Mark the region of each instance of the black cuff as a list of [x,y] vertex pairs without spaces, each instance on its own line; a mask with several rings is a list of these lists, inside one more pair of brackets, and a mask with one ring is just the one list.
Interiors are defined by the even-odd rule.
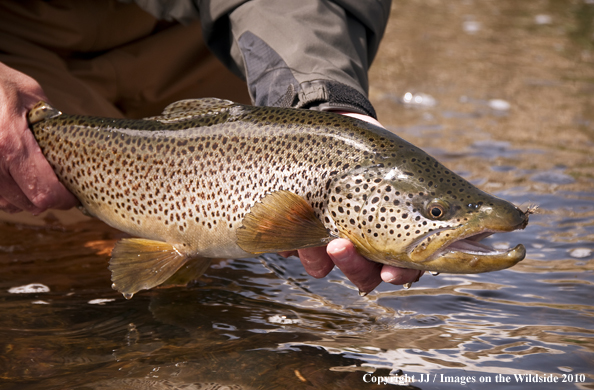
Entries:
[[347,85],[338,82],[326,80],[314,80],[300,84],[299,103],[302,107],[321,111],[342,110],[355,112],[373,117],[377,119],[375,110],[367,98],[357,90]]
[[291,69],[279,55],[262,40],[250,32],[245,32],[238,40],[244,59],[249,90],[255,105],[303,108],[323,111],[342,110],[354,112],[370,116],[377,119],[375,110],[369,101],[363,94],[353,87],[339,82],[325,79],[312,80],[299,83],[293,74]]
[[278,100],[272,104],[273,106],[303,108],[322,111],[335,111],[340,110],[354,112],[370,116],[377,119],[376,113],[373,107],[367,98],[355,89],[344,84],[327,80],[315,80],[302,83],[299,86],[299,91],[297,91],[294,85],[290,83],[285,94]]

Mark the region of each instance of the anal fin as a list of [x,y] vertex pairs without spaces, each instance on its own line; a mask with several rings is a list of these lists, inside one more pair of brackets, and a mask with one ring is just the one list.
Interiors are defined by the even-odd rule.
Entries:
[[237,243],[244,251],[255,254],[288,251],[327,244],[331,238],[322,222],[317,218],[313,209],[303,198],[291,192],[282,190],[267,194],[260,202],[255,204],[244,218],[242,226],[237,230]]
[[126,299],[130,299],[138,291],[151,288],[160,285],[177,272],[187,261],[188,257],[180,252],[171,244],[158,241],[136,238],[119,240],[113,250],[109,268],[112,273],[112,287],[123,294]]

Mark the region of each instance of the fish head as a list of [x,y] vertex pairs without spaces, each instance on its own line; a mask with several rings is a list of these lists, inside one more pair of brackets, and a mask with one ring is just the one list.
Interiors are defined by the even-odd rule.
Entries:
[[510,267],[525,258],[525,249],[521,244],[509,250],[499,250],[480,243],[480,240],[496,232],[507,232],[523,228],[527,225],[529,211],[524,212],[512,204],[482,191],[420,150],[415,150],[412,157],[401,159],[387,159],[378,164],[358,168],[336,177],[330,187],[328,209],[340,236],[351,240],[362,255],[374,261],[395,266],[447,273],[478,273],[498,270]]

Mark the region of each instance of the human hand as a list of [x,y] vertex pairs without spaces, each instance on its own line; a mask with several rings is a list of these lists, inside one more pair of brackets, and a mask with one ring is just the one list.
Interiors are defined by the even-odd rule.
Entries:
[[32,78],[5,65],[0,62],[0,210],[13,213],[21,211],[28,211],[34,214],[38,214],[49,208],[68,209],[78,204],[78,200],[59,182],[51,167],[43,155],[33,135],[29,129],[27,119],[27,113],[38,101],[47,99],[40,85]]
[[[415,282],[423,275],[424,271],[395,267],[370,261],[359,254],[353,244],[348,239],[335,239],[326,246],[301,249],[297,251],[280,253],[283,256],[298,255],[306,271],[315,278],[324,278],[336,265],[353,284],[358,287],[360,293],[367,294],[377,287],[382,281],[397,285],[401,285]],[[338,113],[359,119],[383,127],[378,121],[371,117],[357,113],[343,112]]]

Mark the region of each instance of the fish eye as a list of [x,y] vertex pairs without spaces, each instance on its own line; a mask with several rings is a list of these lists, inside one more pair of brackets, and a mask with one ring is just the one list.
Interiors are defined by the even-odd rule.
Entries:
[[439,219],[445,215],[445,207],[442,205],[438,203],[433,203],[428,206],[427,211],[430,217],[434,219]]

